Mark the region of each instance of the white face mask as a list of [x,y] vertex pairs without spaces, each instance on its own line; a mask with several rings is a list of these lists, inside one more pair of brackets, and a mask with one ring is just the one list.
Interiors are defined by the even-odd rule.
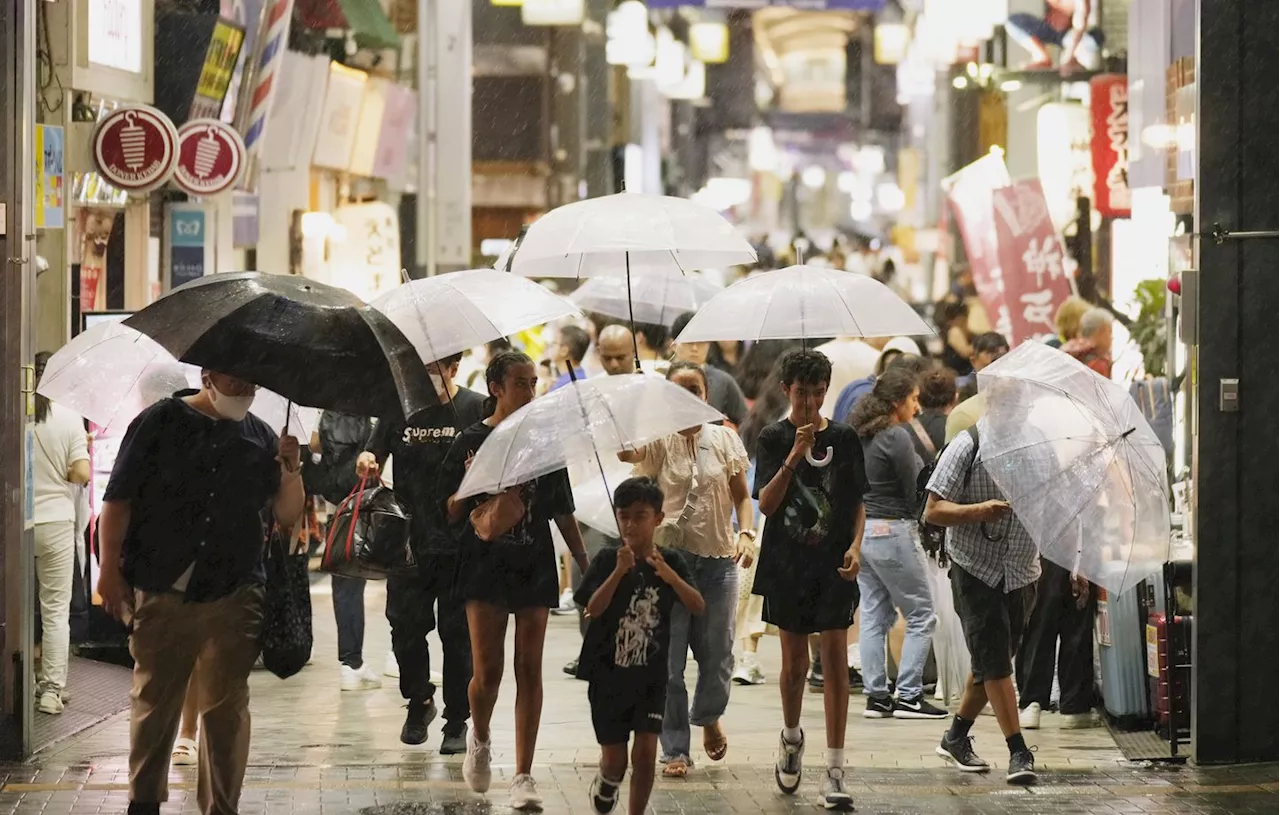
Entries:
[[442,397],[446,395],[443,376],[435,373],[429,373],[429,377],[436,394]]
[[210,398],[214,410],[225,419],[231,421],[242,421],[247,415],[254,401],[256,394],[252,393],[245,396],[229,396],[222,393],[215,387],[209,386]]

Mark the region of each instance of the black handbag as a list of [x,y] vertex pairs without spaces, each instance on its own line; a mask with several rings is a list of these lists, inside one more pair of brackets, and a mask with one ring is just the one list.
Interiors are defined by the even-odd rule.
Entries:
[[367,478],[363,478],[352,493],[340,506],[330,522],[322,568],[326,572],[348,577],[381,580],[393,576],[417,574],[417,564],[410,543],[411,514],[394,492],[379,481],[369,485]]
[[264,563],[266,576],[261,643],[262,660],[265,668],[283,680],[299,672],[310,659],[313,645],[312,612],[308,555],[305,550],[297,554],[292,553],[282,534],[275,528],[268,541]]

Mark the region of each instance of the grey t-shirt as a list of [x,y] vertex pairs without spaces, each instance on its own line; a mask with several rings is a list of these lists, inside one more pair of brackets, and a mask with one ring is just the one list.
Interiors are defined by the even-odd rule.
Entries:
[[868,488],[864,496],[867,517],[882,519],[909,519],[917,516],[916,485],[918,474],[924,465],[915,448],[911,430],[905,425],[899,424],[882,431],[870,438],[863,438],[864,458]]
[[729,374],[711,365],[704,365],[703,369],[706,375],[708,390],[708,403],[727,417],[728,421],[737,426],[745,420],[748,410],[743,393],[736,380]]

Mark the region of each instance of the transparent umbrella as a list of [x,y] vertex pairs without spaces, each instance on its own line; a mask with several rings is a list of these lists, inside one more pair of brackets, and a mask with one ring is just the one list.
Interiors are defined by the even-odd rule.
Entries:
[[576,519],[581,523],[597,531],[614,538],[619,537],[612,499],[613,492],[621,482],[630,477],[633,471],[632,465],[620,462],[613,456],[601,459],[600,465],[578,463],[568,469],[574,498]]
[[[90,420],[111,435],[119,435],[138,414],[155,402],[187,387],[199,388],[200,368],[180,362],[155,341],[122,323],[101,323],[83,332],[50,357],[37,390],[42,395]],[[318,423],[319,411],[297,407],[273,392],[260,389],[251,411],[278,432],[283,428],[287,408],[289,412],[289,432],[306,443]]]
[[372,307],[386,315],[411,342],[424,362],[428,363],[521,331],[579,313],[573,303],[526,278],[493,269],[475,269],[444,274],[403,284],[372,303]]
[[1037,343],[1027,343],[977,374],[987,406],[980,452],[986,467],[1045,558],[1115,593],[1124,592],[1160,569],[1168,559],[1170,543],[1170,495],[1164,448],[1127,391],[1062,352]]
[[677,339],[681,342],[732,340],[799,339],[928,335],[934,333],[916,311],[885,285],[867,276],[813,266],[793,266],[784,269],[754,274],[737,282],[702,306]]
[[668,326],[682,314],[696,310],[722,291],[721,287],[696,274],[680,276],[646,274],[633,277],[630,295],[625,280],[617,278],[591,278],[568,297],[583,310],[625,320],[632,317],[639,322]]
[[687,199],[634,193],[624,193],[571,203],[551,211],[531,225],[509,261],[512,272],[528,277],[626,277],[631,274],[659,274],[678,275],[704,268],[719,268],[755,262],[756,256],[748,241],[716,211]]
[[493,494],[565,468],[594,465],[603,473],[603,461],[623,450],[633,450],[679,431],[722,419],[722,415],[703,401],[662,378],[638,374],[579,380],[535,400],[504,420],[484,442],[469,467],[457,493],[460,498],[482,494]]

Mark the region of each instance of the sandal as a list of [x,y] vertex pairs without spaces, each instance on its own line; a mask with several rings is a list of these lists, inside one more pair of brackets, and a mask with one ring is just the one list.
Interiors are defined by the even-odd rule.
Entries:
[[172,753],[171,762],[172,766],[194,766],[198,764],[198,748],[197,743],[193,740],[183,738],[179,738],[175,743]]
[[719,762],[725,758],[728,748],[728,740],[718,721],[704,727],[704,749],[709,759],[713,762]]
[[663,770],[663,777],[668,778],[685,778],[689,771],[689,764],[686,758],[680,757],[667,762]]

